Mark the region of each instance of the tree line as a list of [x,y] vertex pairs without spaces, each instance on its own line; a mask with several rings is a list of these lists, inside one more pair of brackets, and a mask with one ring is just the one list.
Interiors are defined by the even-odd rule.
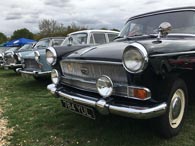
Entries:
[[[11,37],[9,38],[4,34],[0,32],[0,44],[10,40],[21,38],[26,38],[31,39],[38,40],[45,37],[60,36],[67,36],[67,34],[71,33],[76,31],[90,29],[87,27],[83,26],[79,26],[74,23],[71,24],[67,26],[65,26],[61,23],[59,23],[55,20],[51,19],[44,19],[40,21],[38,25],[39,29],[39,32],[37,33],[33,33],[29,30],[26,28],[19,29],[14,31]],[[112,29],[110,30],[114,30],[118,31],[117,29]],[[106,28],[100,28],[103,29],[108,29]]]

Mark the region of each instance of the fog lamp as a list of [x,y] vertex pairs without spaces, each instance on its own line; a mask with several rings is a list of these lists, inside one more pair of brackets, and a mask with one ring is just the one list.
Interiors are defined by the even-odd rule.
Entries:
[[96,83],[96,87],[100,95],[105,98],[110,96],[112,93],[113,89],[113,85],[112,81],[108,76],[102,75],[102,76],[98,78]]

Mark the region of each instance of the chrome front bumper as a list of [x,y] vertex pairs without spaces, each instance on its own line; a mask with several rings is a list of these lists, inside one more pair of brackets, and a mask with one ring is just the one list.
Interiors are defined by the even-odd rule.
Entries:
[[55,85],[53,84],[51,84],[47,86],[47,88],[51,93],[61,97],[72,101],[80,104],[92,107],[98,110],[100,113],[105,115],[110,113],[113,114],[139,119],[147,119],[157,117],[165,113],[166,111],[167,105],[165,102],[153,107],[144,107],[132,106],[116,105],[107,103],[104,99],[100,99],[97,101],[87,99],[65,93],[61,91],[58,91]]
[[22,67],[22,64],[2,64],[1,66],[9,68],[18,67]]
[[39,71],[26,71],[21,69],[23,68],[20,68],[16,69],[16,72],[23,74],[26,74],[36,76],[41,76],[48,75],[52,72],[51,71],[47,71],[43,72]]

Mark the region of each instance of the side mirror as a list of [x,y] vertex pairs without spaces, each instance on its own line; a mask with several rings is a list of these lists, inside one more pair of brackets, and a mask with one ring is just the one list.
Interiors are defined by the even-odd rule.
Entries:
[[168,34],[172,29],[172,25],[168,22],[164,22],[159,25],[158,34],[157,41],[160,41],[161,37],[166,37]]
[[172,27],[170,23],[168,22],[164,22],[160,24],[159,28],[159,32],[161,32],[161,35],[164,36],[165,36],[171,31]]
[[67,45],[71,46],[73,41],[73,38],[71,36],[67,39],[69,40],[69,44]]

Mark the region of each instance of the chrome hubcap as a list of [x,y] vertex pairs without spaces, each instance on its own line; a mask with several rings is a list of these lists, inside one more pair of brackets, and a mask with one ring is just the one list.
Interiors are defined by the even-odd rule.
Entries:
[[179,89],[173,94],[170,105],[169,117],[169,121],[172,128],[177,128],[181,122],[183,118],[185,106],[185,95],[183,90],[181,89]]

